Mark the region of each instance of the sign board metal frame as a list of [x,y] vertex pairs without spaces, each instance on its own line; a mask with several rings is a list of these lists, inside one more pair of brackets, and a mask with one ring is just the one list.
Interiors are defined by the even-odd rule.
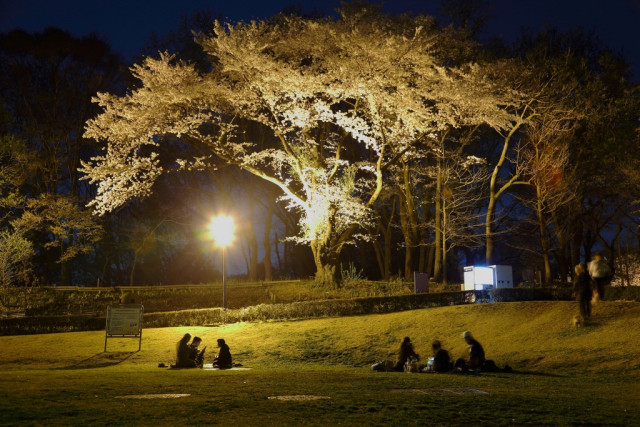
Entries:
[[143,305],[139,304],[121,304],[114,306],[108,306],[107,311],[105,331],[105,338],[104,351],[106,352],[108,338],[116,337],[121,338],[139,338],[139,346],[138,351],[141,350],[142,327],[143,319]]

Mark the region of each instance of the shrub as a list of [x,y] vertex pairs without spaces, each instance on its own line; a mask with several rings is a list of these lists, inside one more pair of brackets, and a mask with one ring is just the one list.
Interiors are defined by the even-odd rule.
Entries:
[[619,300],[636,301],[640,301],[640,286],[611,286],[605,289],[605,300]]
[[[486,291],[470,291],[386,296],[299,301],[286,303],[262,303],[240,308],[229,308],[226,313],[222,308],[200,308],[185,310],[168,310],[164,312],[149,312],[145,304],[144,327],[200,326],[227,323],[258,321],[270,321],[345,316],[393,312],[432,307],[487,302],[500,302],[546,300],[566,300],[571,298],[570,289],[562,288],[505,288]],[[101,313],[57,316],[47,316],[0,319],[0,335],[25,334],[104,329],[106,306],[119,302],[110,297],[104,299],[105,307]],[[607,290],[606,300],[622,299],[640,301],[640,288],[630,287],[612,287]]]

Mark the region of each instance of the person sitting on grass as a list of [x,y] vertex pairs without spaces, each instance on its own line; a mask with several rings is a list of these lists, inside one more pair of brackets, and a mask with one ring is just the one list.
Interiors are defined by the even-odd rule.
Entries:
[[419,355],[415,353],[413,346],[409,337],[405,337],[398,351],[397,360],[394,370],[400,372],[404,371],[405,365],[409,358],[413,358],[419,361]]
[[232,359],[229,346],[226,344],[224,339],[218,339],[217,342],[218,347],[220,348],[218,356],[214,358],[213,367],[221,369],[228,369],[232,368],[233,364],[232,363]]
[[200,351],[198,346],[202,343],[202,338],[195,336],[189,346],[190,350],[189,359],[193,361],[194,366],[199,367],[203,367],[204,357],[206,346]]
[[191,358],[192,350],[191,346],[189,344],[189,340],[191,339],[191,335],[187,332],[178,342],[176,348],[177,353],[176,358],[176,364],[172,367],[179,368],[191,368],[196,367],[194,359]]
[[468,348],[469,352],[469,359],[465,361],[463,358],[457,360],[455,366],[457,372],[479,372],[485,363],[485,353],[483,347],[478,341],[474,339],[470,331],[465,331],[463,334],[463,338],[469,346]]
[[433,354],[433,363],[431,367],[431,372],[446,372],[450,371],[453,367],[453,363],[451,362],[449,352],[441,348],[441,344],[439,340],[435,340],[432,344]]

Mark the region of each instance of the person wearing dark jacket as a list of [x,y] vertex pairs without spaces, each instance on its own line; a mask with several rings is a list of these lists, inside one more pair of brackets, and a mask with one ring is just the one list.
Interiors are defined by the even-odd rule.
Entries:
[[189,340],[191,339],[191,334],[187,333],[179,340],[176,346],[176,363],[173,367],[180,368],[191,368],[196,367],[194,360],[190,357],[192,353],[192,349],[189,344]]
[[584,263],[578,263],[574,269],[575,273],[574,280],[574,295],[577,299],[581,316],[585,320],[589,320],[591,313],[591,301],[593,293],[591,285],[591,279]]
[[410,357],[414,358],[419,361],[419,356],[415,352],[413,346],[409,337],[405,337],[398,351],[397,362],[394,369],[396,371],[403,371],[405,364]]
[[204,358],[206,346],[200,351],[199,347],[202,341],[202,338],[195,336],[189,346],[190,352],[189,358],[193,361],[194,365],[198,367],[203,367]]
[[478,369],[482,367],[485,361],[485,354],[484,350],[482,346],[478,341],[474,339],[472,335],[468,330],[463,333],[463,337],[469,346],[469,359],[466,363],[468,367],[472,370]]
[[439,340],[435,340],[432,344],[433,354],[433,364],[430,371],[437,372],[446,372],[450,371],[453,367],[453,363],[451,362],[449,352],[441,348],[441,344]]
[[218,356],[214,358],[213,366],[220,369],[228,369],[232,368],[233,364],[232,363],[232,359],[229,346],[226,344],[224,339],[218,339],[217,342],[219,348],[220,348]]
[[457,360],[455,366],[457,372],[471,372],[469,371],[479,372],[485,363],[485,353],[481,344],[473,338],[472,333],[466,330],[463,334],[464,339],[468,345],[469,356],[469,360],[459,359]]

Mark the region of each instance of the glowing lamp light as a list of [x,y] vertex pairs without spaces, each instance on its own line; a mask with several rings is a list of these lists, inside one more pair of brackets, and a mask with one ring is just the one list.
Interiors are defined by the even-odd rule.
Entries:
[[221,215],[212,219],[212,220],[209,226],[209,234],[215,241],[217,246],[222,247],[222,274],[223,296],[223,307],[225,314],[225,322],[226,320],[226,314],[227,302],[225,273],[226,265],[225,254],[225,248],[233,242],[235,226],[233,218],[225,215]]
[[220,215],[212,220],[209,226],[209,231],[210,235],[215,241],[217,246],[224,248],[231,244],[233,240],[235,227],[233,218],[225,215]]

